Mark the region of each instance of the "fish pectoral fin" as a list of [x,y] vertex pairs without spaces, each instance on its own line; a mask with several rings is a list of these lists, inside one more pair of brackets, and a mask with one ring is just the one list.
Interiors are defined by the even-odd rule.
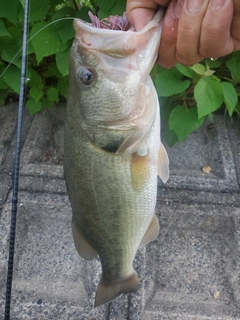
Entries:
[[120,281],[114,282],[108,281],[102,278],[99,283],[96,295],[94,307],[96,307],[100,305],[108,302],[115,298],[121,294],[125,294],[133,292],[136,292],[138,288],[138,276],[135,270],[133,268],[133,271],[131,275],[126,278],[125,278]]
[[143,246],[156,239],[158,236],[160,228],[158,219],[156,215],[154,215],[147,230],[144,235],[140,244],[140,246]]
[[165,184],[169,177],[169,161],[167,153],[162,143],[161,142],[158,154],[158,174],[161,179]]
[[87,260],[91,260],[98,255],[97,254],[97,253],[91,246],[84,238],[81,234],[76,225],[73,221],[72,224],[72,229],[75,246],[78,253],[81,257]]
[[148,180],[150,175],[149,160],[149,156],[148,152],[147,154],[143,156],[136,154],[138,153],[134,153],[132,154],[131,163],[131,178],[133,189],[136,191],[141,191],[145,185]]

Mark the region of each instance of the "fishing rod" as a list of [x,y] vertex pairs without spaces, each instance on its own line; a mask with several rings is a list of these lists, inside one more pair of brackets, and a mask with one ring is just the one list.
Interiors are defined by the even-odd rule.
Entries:
[[15,246],[16,224],[17,213],[18,195],[19,173],[20,156],[21,152],[21,137],[22,129],[23,107],[25,99],[25,89],[26,83],[25,79],[26,73],[27,44],[28,27],[29,1],[25,0],[24,17],[23,41],[22,52],[22,59],[20,80],[20,84],[19,105],[18,110],[17,133],[14,170],[13,187],[12,204],[11,219],[10,236],[9,249],[8,268],[6,288],[5,313],[5,320],[10,320],[10,307],[11,303],[12,281],[13,275],[14,253]]

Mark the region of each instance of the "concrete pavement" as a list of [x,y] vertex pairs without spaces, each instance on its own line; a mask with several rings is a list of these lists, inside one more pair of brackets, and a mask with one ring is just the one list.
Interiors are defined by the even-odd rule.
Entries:
[[[11,312],[11,319],[106,320],[178,320],[201,320],[212,319],[221,320],[240,319],[240,146],[240,120],[231,122],[217,115],[214,125],[206,123],[183,142],[168,150],[170,161],[170,178],[166,185],[159,183],[157,211],[161,227],[161,231],[158,239],[139,251],[134,263],[140,278],[140,290],[135,294],[123,295],[106,305],[93,309],[94,297],[100,274],[100,264],[98,259],[88,262],[79,257],[74,247],[70,226],[71,211],[63,177],[63,128],[65,105],[59,106],[31,117],[26,110],[24,115],[20,179],[19,184],[19,199],[17,221],[17,232]],[[0,109],[0,296],[0,319],[3,319],[11,207],[12,171],[14,156],[17,105],[13,104]],[[212,171],[208,174],[201,172],[204,166],[209,166]]]

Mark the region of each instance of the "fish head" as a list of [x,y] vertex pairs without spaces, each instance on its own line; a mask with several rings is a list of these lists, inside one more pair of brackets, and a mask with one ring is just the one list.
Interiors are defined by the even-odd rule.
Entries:
[[70,84],[68,104],[75,108],[84,122],[91,125],[96,125],[119,121],[125,119],[127,120],[136,118],[142,111],[143,107],[140,102],[141,96],[146,94],[146,87],[141,85],[149,77],[149,73],[157,57],[157,53],[160,39],[162,13],[158,12],[154,19],[148,23],[146,27],[137,32],[132,29],[126,31],[103,29],[97,28],[79,19],[74,19],[74,28],[76,32],[76,36],[70,53],[69,64]]

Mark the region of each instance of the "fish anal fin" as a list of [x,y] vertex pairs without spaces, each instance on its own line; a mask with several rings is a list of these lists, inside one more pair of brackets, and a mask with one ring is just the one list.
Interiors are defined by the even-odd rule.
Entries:
[[147,230],[144,235],[140,244],[140,246],[143,246],[156,239],[158,236],[160,228],[158,219],[156,215],[154,214],[149,226]]
[[78,253],[81,257],[87,260],[91,260],[98,255],[97,254],[97,253],[84,238],[81,234],[74,222],[72,222],[72,229],[75,246]]
[[158,154],[158,174],[161,179],[165,184],[169,177],[169,161],[167,153],[162,143],[161,142]]
[[141,191],[145,185],[148,181],[150,174],[149,160],[149,156],[148,152],[147,154],[143,156],[136,154],[138,153],[134,153],[132,154],[131,163],[131,177],[133,189],[136,191]]
[[115,298],[121,294],[127,294],[132,292],[136,292],[138,288],[138,276],[135,270],[133,268],[133,271],[131,275],[126,278],[125,278],[120,281],[114,282],[108,281],[102,278],[99,283],[96,295],[94,307],[96,307],[100,305],[108,302]]

